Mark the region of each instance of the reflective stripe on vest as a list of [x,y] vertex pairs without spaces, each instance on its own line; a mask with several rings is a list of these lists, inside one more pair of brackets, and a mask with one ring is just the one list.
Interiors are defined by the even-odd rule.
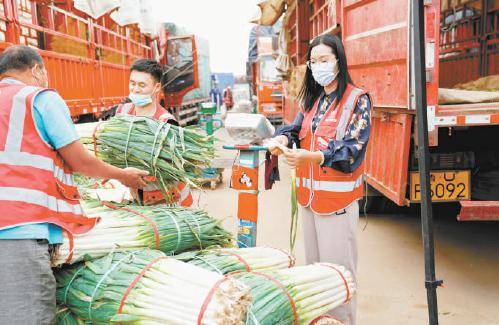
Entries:
[[[193,203],[189,201],[193,199],[192,198],[191,191],[189,186],[183,183],[178,183],[178,186],[170,189],[174,196],[173,199],[177,198],[177,200],[169,203],[173,204],[177,203],[180,204],[186,204],[189,206]],[[158,202],[165,201],[164,196],[162,192],[159,187],[154,184],[149,184],[143,188],[144,195],[149,197],[154,196],[158,198]]]
[[4,152],[18,152],[21,150],[21,146],[23,138],[24,130],[24,124],[26,113],[26,100],[29,95],[37,91],[37,87],[27,86],[21,89],[13,98],[11,114],[10,116],[8,130]]
[[[190,188],[188,185],[181,183],[179,185],[180,193],[180,197],[179,201],[182,202],[188,198],[191,192],[190,193]],[[182,185],[184,185],[183,189],[182,186]]]
[[74,186],[72,175],[64,172],[64,170],[56,165],[53,160],[47,157],[32,154],[24,152],[0,152],[0,164],[5,164],[10,165],[30,167],[54,172],[54,175],[58,180],[67,185]]
[[[303,206],[310,207],[315,213],[327,215],[342,209],[361,196],[364,189],[363,179],[364,163],[353,173],[346,174],[329,167],[322,167],[317,164],[307,163],[297,168],[297,192],[298,202]],[[318,99],[311,110],[303,112],[302,128],[299,134],[301,148],[314,151],[320,149],[319,141],[343,140],[353,115],[359,96],[366,93],[362,90],[348,85],[343,97],[337,105],[330,105],[313,133],[312,130],[312,121],[317,111]]]
[[132,103],[126,103],[118,106],[116,113],[116,115],[120,116],[121,115],[129,115],[133,108],[134,107]]
[[161,121],[168,122],[170,120],[175,120],[174,116],[171,114],[167,112],[163,114],[159,117],[160,122]]
[[14,187],[0,187],[0,200],[9,201],[20,201],[44,207],[52,211],[56,212],[69,213],[73,213],[79,215],[83,214],[83,210],[79,204],[73,205],[65,201],[49,195],[41,191],[29,189]]
[[3,99],[0,105],[0,124],[7,125],[6,132],[0,134],[0,147],[4,147],[0,152],[0,210],[2,214],[0,221],[0,229],[6,228],[22,224],[49,222],[60,226],[73,233],[82,233],[91,229],[96,224],[97,218],[86,218],[78,200],[79,196],[77,189],[74,185],[71,171],[65,169],[62,159],[57,152],[46,143],[40,135],[33,119],[33,101],[36,95],[45,89],[22,85],[7,85],[1,82],[0,87]]
[[296,185],[304,187],[310,189],[323,191],[344,192],[350,192],[354,190],[362,185],[364,180],[364,175],[360,175],[355,181],[313,181],[313,184],[310,179],[306,178],[301,178],[296,180]]

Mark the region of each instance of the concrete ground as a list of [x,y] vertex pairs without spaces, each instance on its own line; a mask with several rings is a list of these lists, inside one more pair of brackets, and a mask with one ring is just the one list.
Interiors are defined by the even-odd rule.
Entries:
[[[419,215],[415,213],[404,213],[371,215],[361,218],[358,236],[359,242],[358,325],[428,324],[425,286],[424,285],[424,264]],[[499,223],[458,223],[453,215],[439,209],[435,216],[435,232],[437,277],[444,280],[445,287],[438,290],[440,324],[465,325],[484,325],[499,324]],[[280,167],[282,181],[277,183],[272,190],[260,192],[259,203],[258,244],[272,246],[286,249],[289,247],[290,209],[289,197],[290,193],[289,169],[281,160]],[[225,219],[225,227],[236,232],[237,192],[229,188],[230,168],[223,171],[224,181],[216,190],[206,190],[195,195],[199,206],[206,209],[212,216]],[[304,263],[303,240],[299,229],[295,254],[299,265]],[[219,146],[229,141],[225,131],[221,130],[216,134],[220,140]],[[219,153],[220,157],[234,159],[234,153],[220,148]],[[264,174],[262,166],[260,175]],[[261,189],[264,182],[261,178]]]

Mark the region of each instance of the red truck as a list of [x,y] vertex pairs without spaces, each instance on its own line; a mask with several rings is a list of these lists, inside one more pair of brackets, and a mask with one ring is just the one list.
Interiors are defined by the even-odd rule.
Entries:
[[[499,0],[427,0],[425,4],[427,107],[431,159],[432,201],[437,202],[460,202],[459,220],[499,220],[499,143],[496,139],[499,133],[499,102],[448,105],[439,103],[439,88],[451,88],[457,84],[499,74]],[[367,177],[370,195],[386,197],[400,206],[407,206],[420,200],[419,176],[417,170],[415,113],[413,96],[414,90],[410,11],[410,0],[296,0],[289,3],[284,18],[284,27],[288,34],[288,54],[297,70],[305,65],[308,42],[314,37],[323,33],[332,33],[341,36],[346,48],[349,70],[356,85],[369,91],[373,97],[372,131],[367,157]],[[287,80],[284,84],[284,122],[291,123],[298,109],[297,99],[287,91],[290,85]]]
[[137,25],[119,26],[107,14],[96,20],[73,7],[73,1],[15,0],[0,0],[0,52],[12,44],[28,45],[39,48],[48,70],[50,87],[57,89],[68,104],[72,116],[75,121],[89,121],[114,114],[112,109],[128,95],[129,65],[138,58],[154,58],[167,65],[169,49],[182,42],[190,44],[187,48],[192,52],[189,56],[191,62],[186,62],[180,69],[174,68],[170,70],[170,80],[191,80],[187,83],[177,83],[175,87],[166,87],[163,103],[184,122],[184,115],[190,116],[190,111],[182,116],[183,111],[192,110],[193,105],[182,101],[182,95],[198,86],[196,45],[193,36],[175,37],[168,38],[168,33],[163,32],[160,37],[152,37],[141,33]]

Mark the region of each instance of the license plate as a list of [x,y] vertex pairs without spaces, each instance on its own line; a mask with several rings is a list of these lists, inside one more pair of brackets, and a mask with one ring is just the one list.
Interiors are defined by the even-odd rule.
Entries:
[[[431,189],[431,195],[432,201],[451,201],[470,200],[470,171],[436,171],[430,173]],[[411,201],[421,201],[421,188],[419,172],[412,172],[410,176],[410,195]]]

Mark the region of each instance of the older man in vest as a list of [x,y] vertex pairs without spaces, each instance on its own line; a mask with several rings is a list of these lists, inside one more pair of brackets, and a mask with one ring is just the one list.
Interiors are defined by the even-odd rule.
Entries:
[[62,242],[62,232],[66,231],[75,234],[81,234],[91,229],[97,220],[85,217],[79,202],[79,195],[72,178],[73,171],[92,177],[115,179],[132,188],[140,188],[146,185],[142,178],[148,173],[134,168],[121,169],[102,162],[84,148],[80,142],[65,102],[56,91],[47,88],[48,79],[42,58],[35,49],[24,46],[11,46],[0,55],[0,262],[0,324],[52,324],[55,316],[55,280],[50,265],[50,248]]

